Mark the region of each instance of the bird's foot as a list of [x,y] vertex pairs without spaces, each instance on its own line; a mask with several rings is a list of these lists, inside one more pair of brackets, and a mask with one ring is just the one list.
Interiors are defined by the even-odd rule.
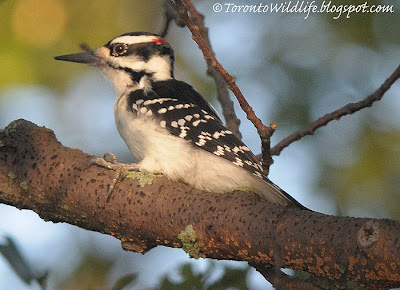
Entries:
[[109,186],[108,193],[107,202],[109,202],[111,195],[114,190],[116,185],[120,179],[125,177],[130,171],[139,171],[139,164],[130,164],[118,163],[116,157],[113,153],[105,153],[103,158],[97,157],[92,158],[89,162],[89,165],[94,165],[102,167],[111,170],[115,171],[115,174]]
[[129,171],[139,171],[139,165],[134,163],[132,164],[118,163],[116,157],[113,153],[105,153],[103,158],[99,157],[94,157],[89,161],[89,165],[94,165],[102,167],[108,169],[113,170],[117,172],[121,171],[125,171],[126,173]]

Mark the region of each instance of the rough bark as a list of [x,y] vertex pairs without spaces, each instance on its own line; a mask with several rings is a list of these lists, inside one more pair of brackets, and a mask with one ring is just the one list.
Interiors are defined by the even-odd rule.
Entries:
[[311,276],[306,282],[297,280],[291,285],[307,285],[311,283],[321,288],[344,288],[348,287],[381,288],[400,287],[400,222],[394,220],[328,216],[317,212],[296,210],[272,205],[253,194],[239,191],[229,194],[214,194],[200,191],[181,183],[170,181],[166,178],[143,174],[130,176],[119,182],[109,198],[108,187],[115,175],[113,171],[87,164],[92,156],[79,150],[65,147],[57,141],[52,131],[23,120],[17,120],[0,132],[0,202],[22,209],[31,209],[47,221],[68,223],[87,229],[111,235],[121,240],[123,249],[144,253],[155,246],[183,247],[192,257],[203,257],[247,261],[256,268],[269,280],[279,286],[285,287],[291,283],[282,278],[275,278],[282,274],[278,268],[287,268],[308,272]]

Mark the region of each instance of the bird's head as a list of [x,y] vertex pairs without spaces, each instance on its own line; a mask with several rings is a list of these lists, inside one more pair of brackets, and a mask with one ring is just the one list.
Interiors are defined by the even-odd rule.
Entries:
[[88,64],[99,68],[114,85],[118,94],[122,93],[129,87],[140,87],[141,82],[149,80],[152,81],[158,81],[167,80],[173,78],[174,52],[170,45],[162,38],[159,35],[145,32],[133,32],[124,34],[114,38],[101,47],[92,51],[88,51],[72,54],[70,54],[54,57],[58,60]]

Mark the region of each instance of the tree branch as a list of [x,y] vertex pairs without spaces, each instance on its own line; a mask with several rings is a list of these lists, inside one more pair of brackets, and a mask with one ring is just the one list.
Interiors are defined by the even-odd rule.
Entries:
[[279,155],[283,149],[287,147],[292,143],[308,135],[312,135],[317,129],[326,125],[330,122],[334,120],[338,120],[342,117],[346,115],[352,114],[362,109],[372,106],[374,102],[379,101],[383,96],[390,88],[400,77],[400,66],[398,66],[395,71],[391,74],[377,90],[371,94],[361,101],[354,103],[350,103],[335,111],[325,115],[310,124],[305,128],[302,129],[295,132],[283,139],[276,145],[271,149],[271,155]]
[[179,16],[176,11],[172,8],[170,4],[166,2],[163,2],[165,18],[165,20],[164,24],[159,33],[160,36],[164,38],[167,36],[168,30],[170,26],[171,21],[174,20],[177,26],[182,27],[186,26],[185,25],[185,24],[179,17]]
[[[269,268],[261,266],[256,265],[252,265],[255,269],[269,281],[273,285],[275,289],[322,289],[316,286],[319,284],[317,278],[309,278],[305,279],[292,277],[285,274],[281,271],[275,267],[269,267]],[[332,286],[332,280],[331,283]],[[330,288],[333,289],[333,287]]]
[[[217,91],[217,98],[220,103],[227,127],[231,131],[241,140],[242,136],[239,129],[240,121],[237,117],[235,112],[234,105],[230,97],[228,89],[227,84],[220,74],[216,70],[212,63],[209,59],[206,59],[207,67],[207,74],[211,76],[214,80],[216,85]],[[198,12],[190,1],[184,1],[187,7],[194,25],[196,25],[201,36],[207,45],[207,50],[206,54],[210,54],[215,55],[212,49],[211,43],[209,39],[208,30],[204,23],[204,16]]]
[[0,202],[23,209],[32,209],[45,220],[56,222],[65,222],[87,229],[111,235],[121,240],[123,249],[144,253],[157,245],[173,247],[182,247],[193,257],[207,257],[217,259],[247,261],[264,268],[277,267],[306,271],[313,277],[324,277],[331,282],[338,282],[362,288],[381,288],[400,287],[400,248],[397,243],[400,233],[400,222],[382,219],[335,217],[313,212],[276,206],[251,193],[238,191],[228,194],[209,193],[194,189],[185,184],[143,173],[126,178],[118,184],[107,203],[108,187],[114,176],[114,172],[95,166],[87,166],[91,156],[78,150],[64,147],[56,140],[53,132],[23,120],[17,120],[0,132]]

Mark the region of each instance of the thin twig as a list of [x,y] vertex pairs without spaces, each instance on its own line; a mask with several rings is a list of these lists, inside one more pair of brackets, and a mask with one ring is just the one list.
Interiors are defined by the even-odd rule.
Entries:
[[167,34],[170,26],[171,21],[174,20],[177,26],[182,27],[186,26],[184,25],[186,24],[182,21],[177,13],[171,6],[168,2],[163,2],[164,9],[165,15],[165,21],[163,26],[160,31],[159,35],[164,38]]
[[[200,28],[198,25],[194,24],[188,14],[189,11],[187,6],[180,0],[166,0],[177,12],[191,32],[193,40],[197,43],[201,50],[206,61],[209,61],[211,64],[226,82],[229,88],[235,95],[242,109],[246,114],[247,118],[251,121],[256,128],[262,141],[264,155],[266,156],[270,155],[269,141],[275,129],[264,125],[260,119],[256,116],[254,111],[247,101],[239,88],[236,84],[234,77],[229,74],[219,62],[199,32]],[[269,169],[268,168],[271,162],[272,158],[268,158],[269,162],[263,162],[263,168]],[[191,2],[188,0],[183,0],[187,3]],[[269,172],[265,169],[265,173]],[[193,6],[192,9],[196,9]]]
[[264,265],[259,265],[255,263],[250,263],[249,265],[256,269],[263,277],[273,285],[275,289],[322,289],[317,286],[317,279],[313,278],[309,278],[305,280],[295,277],[290,276],[284,273],[275,267],[268,267],[268,268]]
[[[215,82],[217,90],[217,98],[221,105],[222,113],[224,117],[227,128],[231,131],[240,139],[242,138],[239,128],[240,124],[240,121],[236,115],[233,102],[230,97],[228,88],[226,83],[222,77],[216,70],[213,66],[210,60],[206,60],[207,66],[207,74],[213,78]],[[198,12],[190,1],[185,1],[185,3],[191,16],[193,23],[199,27],[199,31],[202,37],[207,44],[212,53],[215,54],[212,50],[211,43],[209,39],[208,30],[204,23],[204,16]]]
[[271,123],[269,127],[265,127],[268,131],[266,136],[264,137],[260,135],[262,145],[261,147],[262,151],[261,156],[261,162],[264,174],[268,175],[270,166],[273,164],[273,161],[271,153],[271,145],[270,140],[277,127],[277,124],[273,122],[274,123]]
[[170,24],[172,20],[173,19],[168,16],[167,8],[165,8],[165,18],[164,22],[165,21],[163,26],[160,31],[159,35],[163,38],[165,38],[168,32],[168,30],[170,26]]
[[314,134],[315,131],[319,128],[326,125],[330,122],[334,120],[338,120],[342,117],[346,115],[352,114],[364,108],[372,106],[373,103],[380,100],[383,96],[390,88],[396,80],[397,81],[400,77],[400,66],[398,66],[395,71],[391,74],[377,90],[371,94],[361,101],[356,103],[350,103],[337,110],[325,115],[322,117],[311,123],[305,128],[299,130],[293,133],[287,137],[283,139],[276,145],[271,149],[271,155],[279,155],[281,151],[292,143],[300,139],[305,136]]

